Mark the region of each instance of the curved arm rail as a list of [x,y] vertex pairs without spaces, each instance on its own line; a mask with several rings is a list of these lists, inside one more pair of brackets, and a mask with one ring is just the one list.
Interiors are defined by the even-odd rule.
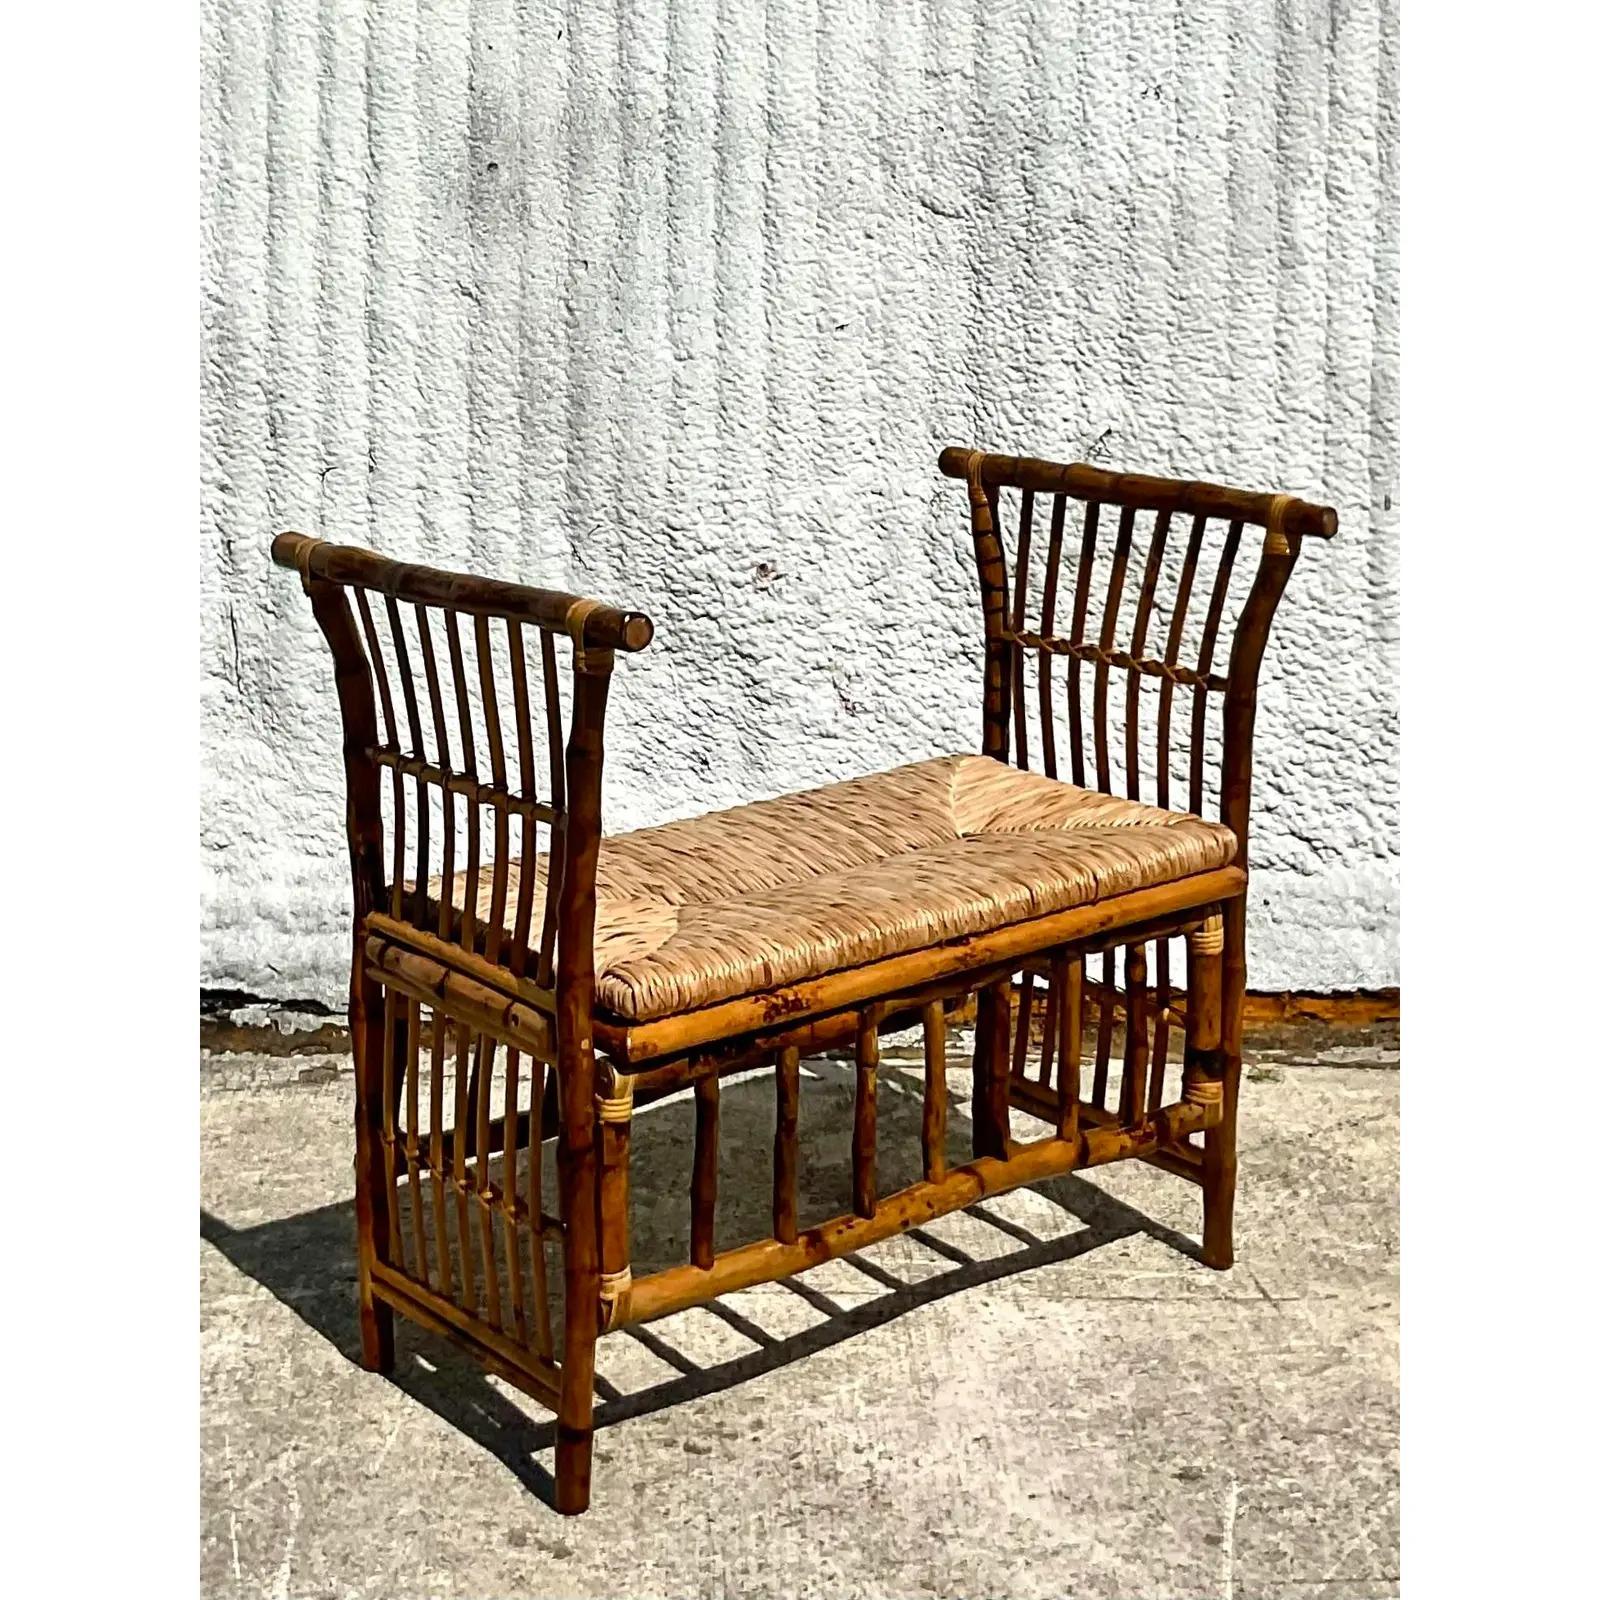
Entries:
[[359,547],[335,544],[294,532],[279,533],[271,546],[274,562],[299,571],[305,580],[312,576],[362,587],[405,602],[448,607],[467,614],[508,618],[573,633],[581,626],[583,641],[589,646],[637,652],[653,640],[653,623],[645,614],[623,611],[574,595],[392,560]]
[[[1329,539],[1338,531],[1337,511],[1290,497],[1256,493],[1204,482],[1175,480],[1137,474],[1112,473],[1081,463],[1063,465],[1032,458],[983,454],[979,471],[986,483],[1007,485],[1043,493],[1064,492],[1076,498],[1160,511],[1233,517],[1265,526],[1274,499],[1286,499],[1281,515],[1284,533]],[[957,479],[967,478],[972,450],[948,446],[938,458],[942,474]]]

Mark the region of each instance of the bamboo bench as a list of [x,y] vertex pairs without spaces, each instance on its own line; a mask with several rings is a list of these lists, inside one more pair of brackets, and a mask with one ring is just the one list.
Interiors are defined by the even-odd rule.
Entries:
[[[343,731],[355,921],[350,1016],[357,1063],[356,1176],[362,1352],[369,1369],[391,1369],[395,1311],[448,1338],[556,1413],[556,1505],[571,1514],[588,1506],[596,1337],[795,1273],[1017,1186],[1116,1160],[1140,1157],[1201,1188],[1205,1263],[1231,1266],[1253,729],[1258,675],[1272,617],[1304,538],[1333,535],[1335,512],[1291,498],[949,448],[939,468],[966,484],[982,602],[984,654],[981,749],[602,841],[603,730],[614,658],[651,644],[651,620],[581,597],[410,565],[288,532],[274,539],[273,559],[298,571],[332,653]],[[634,1278],[629,1258],[629,1155],[635,1109],[692,1085],[695,1125],[688,1260]],[[769,1066],[776,1100],[770,1236],[716,1248],[720,1079]],[[855,1091],[849,1212],[805,1225],[797,1208],[800,1058],[839,1046],[854,1050]],[[880,1196],[876,1155],[879,1039],[920,1027],[924,1069],[921,1181]],[[971,1157],[947,1151],[946,1019],[976,995]],[[1043,1122],[1039,1137],[1013,1137],[1012,1109]]]

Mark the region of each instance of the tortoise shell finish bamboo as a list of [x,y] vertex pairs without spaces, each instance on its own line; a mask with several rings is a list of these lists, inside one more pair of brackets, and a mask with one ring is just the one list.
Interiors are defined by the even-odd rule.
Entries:
[[[1332,535],[1335,513],[1294,499],[950,448],[939,467],[966,484],[983,614],[982,756],[1053,780],[1135,803],[1115,813],[1205,831],[1162,811],[1208,817],[1226,848],[1059,899],[1037,914],[978,917],[961,937],[857,944],[871,959],[790,962],[788,981],[718,990],[716,1001],[629,1017],[597,1006],[596,933],[605,716],[615,657],[650,645],[650,619],[583,597],[435,570],[285,532],[273,541],[273,559],[297,571],[332,652],[343,731],[354,912],[350,1016],[355,1052],[360,1315],[364,1364],[391,1369],[395,1311],[448,1338],[556,1412],[556,1506],[572,1514],[588,1506],[597,1336],[798,1272],[1023,1183],[1136,1156],[1200,1185],[1205,1262],[1230,1266],[1253,726],[1259,670],[1273,613],[1304,538]],[[629,1143],[636,1109],[687,1088],[695,1105],[687,1260],[634,1279],[629,1254]],[[770,1236],[719,1250],[716,1240],[721,1078],[751,1066],[771,1066],[775,1100]],[[799,1219],[800,1059],[842,1046],[856,1060],[849,1211],[808,1227]],[[877,1106],[880,1039],[919,1028],[925,1069],[919,1181],[879,1193]],[[977,996],[971,1157],[949,1152],[945,1063],[949,1014]],[[1045,1136],[1016,1139],[1012,1111],[1043,1119]],[[1167,1063],[1183,1033],[1178,1093],[1167,1098]],[[1110,1094],[1114,1034],[1121,1028],[1120,1091]],[[707,821],[704,840],[726,839],[727,815]],[[909,884],[932,858],[907,854]]]

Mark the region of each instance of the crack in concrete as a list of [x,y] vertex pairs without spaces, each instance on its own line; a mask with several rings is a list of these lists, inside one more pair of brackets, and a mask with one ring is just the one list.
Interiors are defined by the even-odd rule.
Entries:
[[1223,1568],[1223,1600],[1234,1600],[1235,1569],[1234,1537],[1238,1511],[1238,1478],[1231,1470],[1228,1475],[1228,1484],[1224,1499],[1222,1541],[1221,1549]]

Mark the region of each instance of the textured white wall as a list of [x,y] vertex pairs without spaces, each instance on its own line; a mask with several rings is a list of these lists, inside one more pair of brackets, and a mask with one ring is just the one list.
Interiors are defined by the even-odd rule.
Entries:
[[268,535],[283,526],[636,604],[657,619],[658,645],[618,666],[607,796],[609,828],[637,825],[976,743],[979,618],[962,491],[935,473],[937,448],[953,442],[1306,493],[1341,510],[1339,539],[1303,552],[1269,654],[1258,739],[1252,986],[1329,988],[1397,982],[1397,613],[1396,0],[596,0],[568,6],[540,0],[207,0],[204,47],[202,984],[338,1001],[346,982],[348,896],[332,675],[297,582],[267,562]]

